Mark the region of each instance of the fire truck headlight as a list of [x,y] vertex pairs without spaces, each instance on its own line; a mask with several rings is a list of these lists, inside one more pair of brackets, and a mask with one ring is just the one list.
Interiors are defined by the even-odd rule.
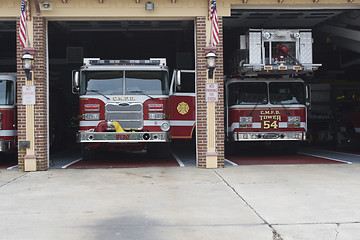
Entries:
[[148,119],[163,119],[165,118],[165,114],[163,113],[149,113],[148,115]]
[[100,118],[100,113],[86,113],[83,115],[83,119],[86,120],[99,120]]
[[288,122],[292,122],[292,123],[296,122],[300,122],[300,117],[298,116],[291,116],[289,117],[288,118]]
[[239,123],[252,123],[252,117],[240,117],[239,121],[241,122]]
[[170,124],[167,122],[163,122],[160,127],[161,127],[161,130],[164,131],[168,131],[170,128]]
[[299,134],[295,134],[294,137],[295,139],[302,140],[302,138],[303,138],[301,133],[297,133]]

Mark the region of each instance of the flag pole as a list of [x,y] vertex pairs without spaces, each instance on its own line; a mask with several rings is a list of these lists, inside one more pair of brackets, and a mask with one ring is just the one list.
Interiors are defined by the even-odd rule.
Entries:
[[211,19],[210,23],[211,27],[210,28],[210,35],[209,42],[209,46],[212,46],[212,35],[213,27],[212,25],[213,17],[211,9],[212,11],[212,0],[210,0],[207,2],[211,4],[208,4],[208,5],[210,9],[208,12],[210,12],[210,21]]
[[29,1],[26,0],[26,17],[25,26],[26,34],[27,40],[26,38],[28,45],[29,49],[31,46],[29,35],[28,30],[27,24],[28,18],[28,11],[29,13],[28,9],[29,11],[28,5],[30,4]]
[[212,38],[213,28],[212,24],[213,26],[212,21],[211,19],[211,26],[210,33],[209,46],[212,46]]
[[27,40],[27,44],[30,49],[31,46],[30,40],[27,27],[27,21],[25,21],[25,27],[27,39],[25,40]]

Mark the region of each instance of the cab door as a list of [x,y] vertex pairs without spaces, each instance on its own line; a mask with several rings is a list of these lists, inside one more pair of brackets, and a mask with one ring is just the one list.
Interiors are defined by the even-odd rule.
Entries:
[[196,111],[196,104],[195,91],[196,81],[195,70],[174,70],[170,88],[170,123],[171,127],[170,129],[171,135],[173,139],[191,139],[193,135],[196,121],[195,119]]

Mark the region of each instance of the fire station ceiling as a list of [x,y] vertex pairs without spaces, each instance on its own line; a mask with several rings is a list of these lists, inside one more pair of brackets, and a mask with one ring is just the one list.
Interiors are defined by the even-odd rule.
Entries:
[[[266,28],[305,28],[312,29],[314,41],[314,60],[323,63],[323,65],[333,69],[338,68],[342,70],[349,67],[353,68],[360,65],[360,59],[358,55],[360,52],[360,9],[314,9],[299,10],[279,9],[242,9],[234,7],[231,11],[231,17],[224,17],[224,52],[230,54],[238,47],[238,39],[237,35],[245,34],[249,28],[257,29]],[[335,67],[333,61],[328,63],[329,59],[337,59],[340,65]],[[332,52],[333,56],[329,58],[327,52]],[[324,66],[322,69],[326,69]]]
[[[188,20],[166,21],[168,20],[158,21],[131,20],[125,21],[107,21],[100,20],[96,21],[48,21],[49,39],[49,50],[50,64],[82,63],[82,57],[92,57],[96,56],[105,59],[118,59],[120,55],[122,59],[144,59],[157,56],[166,57],[169,64],[178,64],[182,55],[190,56],[194,56],[194,21]],[[190,58],[188,62],[194,65]],[[68,58],[74,56],[75,60]]]
[[331,10],[264,10],[254,9],[250,10],[236,9],[231,9],[231,17],[226,17],[224,20],[224,26],[227,28],[239,27],[240,26],[244,28],[312,28],[317,25],[334,17],[344,12],[344,10],[331,9]]
[[61,29],[68,31],[74,32],[78,32],[87,31],[85,32],[94,31],[98,32],[105,31],[155,31],[173,31],[186,30],[193,24],[189,21],[133,21],[53,21],[52,23]]
[[14,32],[16,28],[16,22],[14,21],[0,21],[0,32]]

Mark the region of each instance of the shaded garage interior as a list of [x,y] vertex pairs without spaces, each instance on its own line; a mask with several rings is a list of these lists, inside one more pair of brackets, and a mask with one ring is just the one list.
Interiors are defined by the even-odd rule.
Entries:
[[171,73],[173,68],[194,69],[194,26],[193,21],[73,21],[51,21],[48,23],[49,35],[49,54],[50,62],[49,66],[50,78],[50,131],[51,153],[55,153],[75,145],[75,134],[78,128],[78,96],[71,93],[71,82],[72,70],[77,70],[83,64],[83,58],[120,59],[135,59],[166,58]]
[[8,72],[16,72],[16,22],[14,21],[0,21],[0,53],[1,51],[0,58],[0,71],[1,73]]

